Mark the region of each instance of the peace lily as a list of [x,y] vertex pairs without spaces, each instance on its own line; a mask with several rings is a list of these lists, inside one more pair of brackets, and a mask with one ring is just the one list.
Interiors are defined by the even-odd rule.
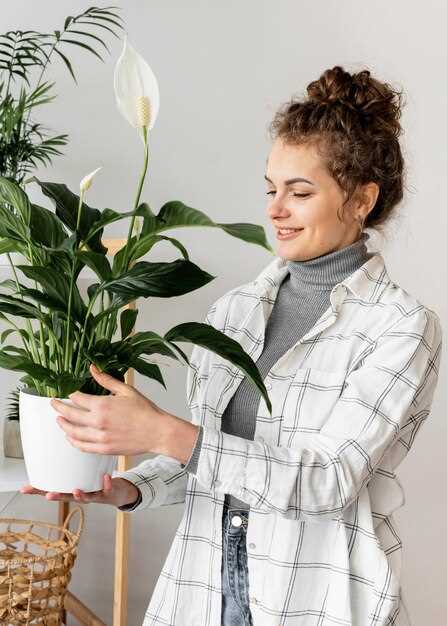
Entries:
[[80,183],[80,188],[81,194],[85,193],[91,186],[94,177],[97,173],[98,171],[102,169],[102,167],[99,167],[83,178]]
[[[114,88],[117,106],[119,110],[128,122],[134,127],[140,130],[144,146],[144,162],[134,205],[135,210],[138,206],[147,171],[148,161],[148,131],[152,129],[158,115],[160,100],[158,82],[156,77],[149,65],[137,51],[130,45],[125,36],[122,53],[117,61],[114,72]],[[129,247],[129,241],[135,233],[137,241],[140,237],[142,226],[142,218],[138,219],[134,214],[131,220],[128,233],[128,241],[126,245],[124,266],[127,267],[127,262]],[[134,231],[135,221],[137,226]]]
[[114,74],[114,87],[116,100],[118,108],[127,121],[135,128],[152,130],[158,114],[160,98],[157,78],[148,64],[138,52],[130,45],[125,37],[122,52],[116,64]]

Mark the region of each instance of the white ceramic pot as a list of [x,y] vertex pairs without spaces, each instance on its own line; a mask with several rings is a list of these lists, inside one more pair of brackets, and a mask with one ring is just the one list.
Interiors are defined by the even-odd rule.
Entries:
[[[103,489],[103,477],[104,473],[112,474],[117,462],[117,456],[85,452],[74,446],[69,442],[64,431],[59,425],[56,420],[58,413],[50,404],[52,398],[39,396],[36,390],[31,388],[20,389],[19,399],[20,429],[25,464],[30,484],[34,487],[46,491],[70,493],[77,488],[87,492],[97,491]],[[63,403],[72,405],[71,401],[67,398],[62,398]]]

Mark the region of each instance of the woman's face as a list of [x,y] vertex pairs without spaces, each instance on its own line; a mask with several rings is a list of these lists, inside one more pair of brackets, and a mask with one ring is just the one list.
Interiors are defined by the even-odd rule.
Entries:
[[[364,219],[374,205],[378,192],[378,186],[374,183],[369,183],[365,188],[365,204],[357,204],[355,210],[341,207],[345,197],[344,193],[336,181],[327,172],[316,149],[310,145],[290,145],[277,138],[273,145],[267,161],[266,176],[268,200],[267,211],[275,230],[276,254],[289,260],[308,260],[348,246],[360,237],[359,215]],[[293,233],[286,239],[278,239],[279,227],[301,229]],[[343,222],[337,214],[339,208]]]

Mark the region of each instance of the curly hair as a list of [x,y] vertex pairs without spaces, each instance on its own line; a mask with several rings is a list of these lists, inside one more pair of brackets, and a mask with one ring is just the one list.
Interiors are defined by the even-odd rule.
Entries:
[[354,198],[359,185],[374,181],[379,187],[379,192],[375,205],[365,220],[364,227],[375,228],[380,231],[396,206],[403,199],[404,179],[406,172],[399,137],[402,131],[400,120],[403,101],[402,92],[372,77],[368,69],[352,74],[337,64],[307,85],[307,97],[300,99],[293,97],[279,108],[268,128],[272,139],[279,138],[288,144],[312,144],[317,148],[327,170],[346,194],[344,205]]

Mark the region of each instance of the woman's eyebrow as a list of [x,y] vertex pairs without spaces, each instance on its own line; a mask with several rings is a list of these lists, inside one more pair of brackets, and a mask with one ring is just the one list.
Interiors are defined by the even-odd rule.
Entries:
[[[285,186],[290,185],[296,182],[303,182],[307,183],[311,185],[315,184],[307,179],[300,177],[296,177],[284,181]],[[273,181],[270,180],[267,176],[268,175],[264,175],[264,178],[269,182],[273,184]]]

